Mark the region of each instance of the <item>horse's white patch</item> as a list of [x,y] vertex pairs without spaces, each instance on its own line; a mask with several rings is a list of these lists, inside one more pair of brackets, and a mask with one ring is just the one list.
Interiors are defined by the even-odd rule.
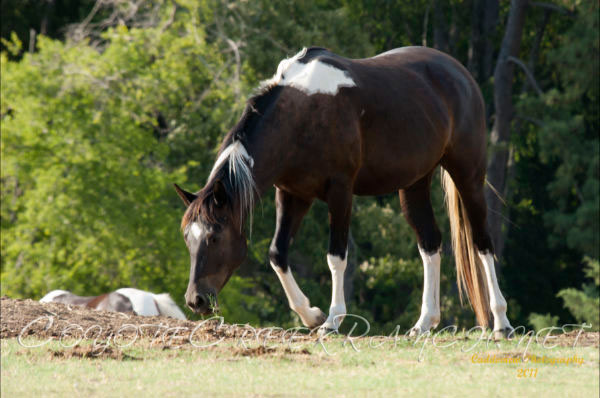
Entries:
[[182,311],[172,299],[168,293],[161,294],[153,294],[154,300],[158,308],[161,315],[166,316],[172,317],[178,319],[187,319]]
[[134,312],[138,315],[145,316],[155,316],[160,315],[156,304],[154,298],[154,294],[148,292],[133,288],[121,288],[115,292],[127,297],[131,301],[133,308]]
[[343,285],[344,283],[344,275],[347,263],[347,251],[345,256],[343,259],[339,256],[328,254],[327,256],[327,260],[332,276],[332,299],[328,318],[322,328],[328,329],[337,330],[343,320],[346,310]]
[[290,86],[298,89],[309,95],[320,93],[331,95],[336,95],[340,87],[352,87],[357,85],[353,79],[344,71],[333,66],[315,59],[307,63],[298,62],[298,59],[303,57],[307,53],[305,48],[293,57],[282,60],[278,66],[276,74],[270,79],[262,83],[261,87],[273,85]]
[[298,286],[293,276],[289,267],[284,272],[282,269],[271,262],[272,267],[276,273],[281,283],[288,300],[291,309],[299,315],[304,325],[310,327],[318,326],[322,321],[322,313],[320,309],[316,307],[310,307],[310,302]]
[[479,256],[483,264],[486,277],[490,301],[490,306],[494,319],[494,331],[509,329],[513,329],[506,315],[507,303],[501,292],[497,281],[494,264],[494,259],[492,254],[488,252],[484,253],[479,251]]
[[419,334],[424,333],[437,326],[440,320],[440,304],[439,295],[440,273],[440,264],[441,258],[439,252],[432,253],[428,253],[419,246],[419,251],[423,262],[424,272],[424,284],[422,300],[421,314],[417,322],[413,328],[414,334]]
[[199,239],[199,238],[201,234],[201,229],[197,222],[195,222],[191,225],[190,230],[195,239]]
[[69,291],[61,290],[53,290],[47,294],[41,299],[40,300],[41,303],[46,303],[51,302],[58,296],[65,294],[70,294],[70,292]]

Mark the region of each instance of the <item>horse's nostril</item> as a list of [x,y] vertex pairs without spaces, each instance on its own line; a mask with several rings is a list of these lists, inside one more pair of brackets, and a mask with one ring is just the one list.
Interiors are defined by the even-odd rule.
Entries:
[[204,307],[206,303],[206,298],[205,300],[204,296],[197,294],[195,298],[194,307],[197,308],[202,308]]

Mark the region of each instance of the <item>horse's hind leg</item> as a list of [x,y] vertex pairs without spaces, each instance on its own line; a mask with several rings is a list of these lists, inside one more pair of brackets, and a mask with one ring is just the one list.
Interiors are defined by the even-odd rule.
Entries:
[[399,191],[400,203],[406,220],[416,232],[419,251],[423,262],[424,272],[424,284],[421,314],[417,322],[411,330],[411,335],[418,335],[424,333],[437,326],[440,320],[440,302],[439,298],[441,234],[435,220],[430,200],[430,185],[432,173],[405,189]]
[[494,332],[498,335],[507,335],[513,329],[506,315],[507,303],[499,287],[495,271],[493,246],[491,238],[486,225],[487,209],[484,191],[484,180],[483,173],[466,173],[459,167],[449,165],[448,170],[457,188],[471,226],[473,242],[477,249],[479,258],[483,266],[489,298],[489,306],[494,318]]

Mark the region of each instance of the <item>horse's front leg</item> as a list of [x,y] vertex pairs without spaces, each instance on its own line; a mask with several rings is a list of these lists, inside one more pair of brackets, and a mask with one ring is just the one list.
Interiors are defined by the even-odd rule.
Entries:
[[310,307],[310,302],[298,286],[293,276],[288,263],[288,251],[291,239],[292,239],[299,227],[302,219],[311,206],[311,202],[296,197],[277,188],[276,191],[276,230],[269,251],[270,262],[280,281],[287,297],[291,309],[299,315],[304,325],[310,328],[313,328],[323,324],[326,318],[325,314],[317,307]]
[[346,309],[344,293],[344,274],[347,262],[347,248],[351,214],[352,200],[352,186],[349,184],[332,184],[328,190],[327,201],[329,207],[330,231],[329,247],[327,257],[327,262],[331,272],[332,278],[332,298],[328,317],[322,327],[325,330],[335,330],[337,331],[346,314]]

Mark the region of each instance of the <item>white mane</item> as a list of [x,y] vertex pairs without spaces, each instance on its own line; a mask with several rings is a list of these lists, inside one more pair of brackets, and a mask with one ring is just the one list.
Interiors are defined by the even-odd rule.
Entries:
[[250,224],[252,224],[252,213],[254,206],[255,195],[257,194],[257,189],[251,170],[254,164],[254,160],[248,153],[246,149],[240,141],[234,141],[220,154],[209,176],[208,181],[212,180],[225,162],[228,162],[229,170],[229,179],[237,195],[242,215],[247,215],[250,219]]

